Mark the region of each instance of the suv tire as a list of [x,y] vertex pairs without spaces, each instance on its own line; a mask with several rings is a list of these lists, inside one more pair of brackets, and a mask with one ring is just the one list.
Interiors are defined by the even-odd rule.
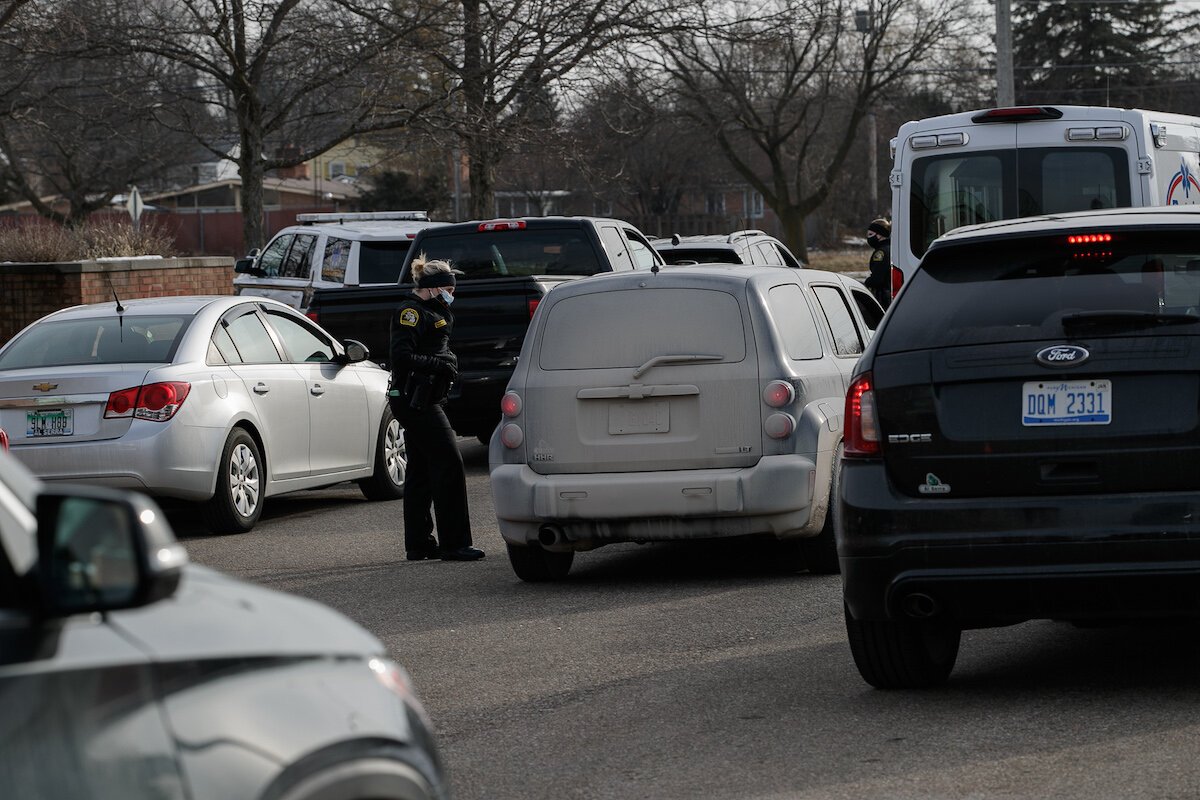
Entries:
[[848,608],[844,608],[846,628],[853,658],[862,678],[868,683],[880,689],[911,689],[932,687],[944,683],[954,667],[960,645],[961,631],[956,627],[928,621],[888,620],[855,620]]
[[399,499],[403,497],[406,468],[406,450],[402,429],[389,407],[385,406],[377,438],[374,461],[374,472],[370,477],[359,480],[358,485],[364,496],[370,501],[386,501]]
[[506,543],[510,563],[516,575],[522,580],[528,582],[551,582],[565,579],[573,562],[574,552],[551,552],[536,544],[522,546]]
[[836,545],[835,531],[837,519],[840,515],[838,496],[840,484],[841,463],[843,447],[840,442],[834,451],[830,486],[829,503],[823,527],[817,536],[807,539],[801,540],[802,553],[805,564],[810,572],[817,574],[840,574],[840,567]]

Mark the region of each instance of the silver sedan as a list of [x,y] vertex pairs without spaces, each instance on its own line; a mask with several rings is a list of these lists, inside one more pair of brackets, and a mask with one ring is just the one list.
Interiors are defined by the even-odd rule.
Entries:
[[42,479],[95,483],[199,502],[209,527],[219,533],[251,530],[260,516],[264,497],[355,480],[369,500],[387,500],[402,497],[405,460],[402,433],[387,404],[387,372],[368,360],[366,348],[354,341],[340,342],[285,304],[260,297],[176,297],[107,302],[64,309],[37,320],[0,349],[0,428],[7,431],[12,453]]

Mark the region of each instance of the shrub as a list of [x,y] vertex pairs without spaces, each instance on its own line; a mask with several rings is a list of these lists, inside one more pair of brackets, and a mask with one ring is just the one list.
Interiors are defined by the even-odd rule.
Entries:
[[31,220],[19,225],[0,226],[0,262],[36,263],[41,262],[67,262],[104,258],[152,255],[174,256],[174,238],[166,227],[151,220],[143,220],[139,231],[135,232],[130,221],[114,217],[94,217],[79,227],[69,228],[46,220]]

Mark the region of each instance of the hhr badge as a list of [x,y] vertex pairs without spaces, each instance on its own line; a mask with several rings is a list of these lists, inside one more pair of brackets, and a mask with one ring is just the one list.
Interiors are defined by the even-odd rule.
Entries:
[[1048,367],[1067,367],[1081,364],[1088,360],[1090,356],[1089,350],[1075,345],[1056,345],[1039,350],[1035,357],[1037,362]]

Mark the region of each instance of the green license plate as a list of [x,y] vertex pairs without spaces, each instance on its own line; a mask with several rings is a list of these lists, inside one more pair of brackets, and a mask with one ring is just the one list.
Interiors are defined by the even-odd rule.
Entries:
[[33,438],[59,436],[69,436],[73,434],[73,409],[54,409],[56,410],[33,411],[27,412],[27,421],[26,438]]

